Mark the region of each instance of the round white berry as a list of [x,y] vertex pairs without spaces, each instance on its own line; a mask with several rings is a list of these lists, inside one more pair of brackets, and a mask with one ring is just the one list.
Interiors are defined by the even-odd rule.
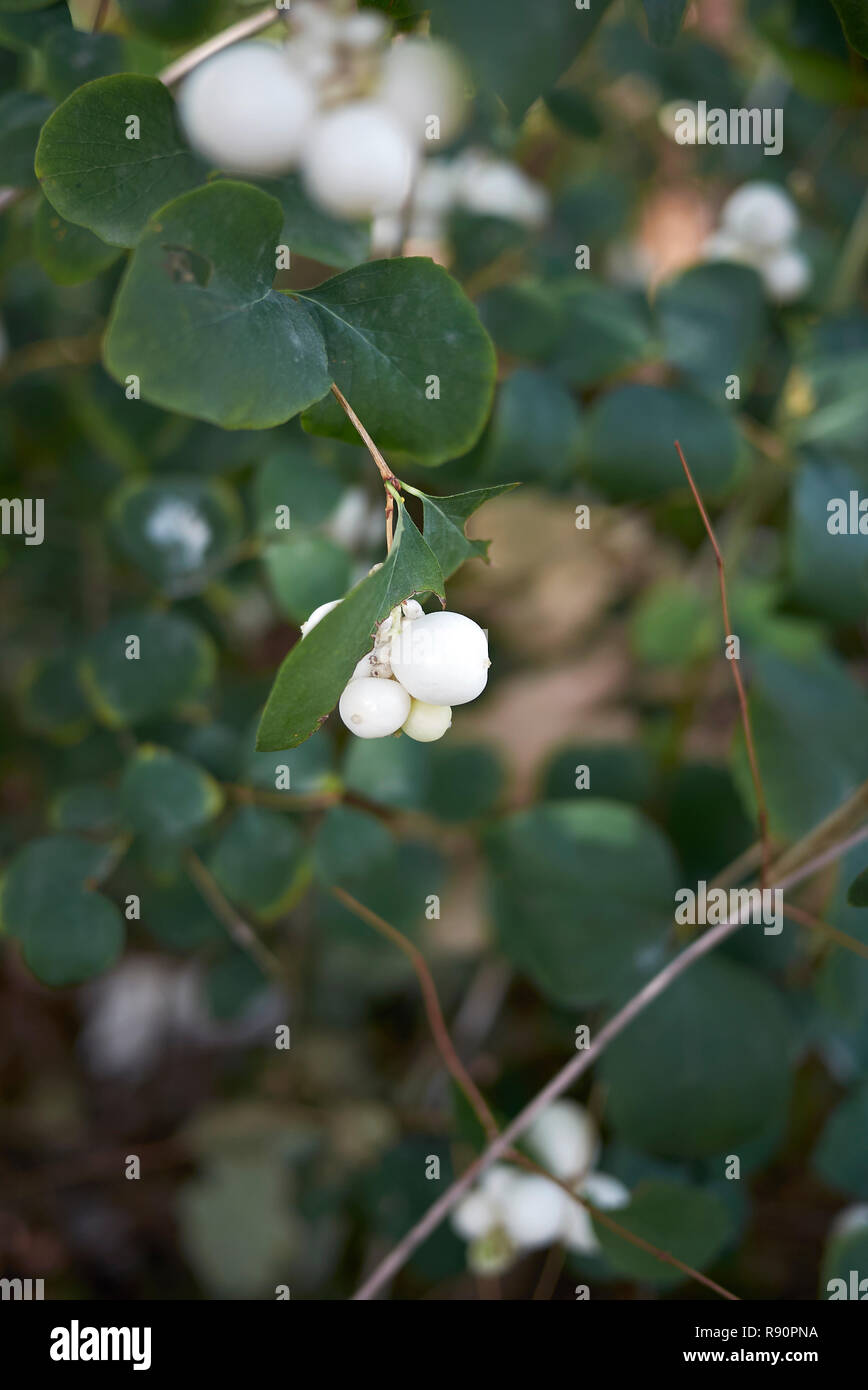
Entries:
[[340,31],[340,42],[350,48],[361,50],[376,48],[384,38],[387,30],[387,22],[384,16],[373,10],[363,10],[351,14],[342,19]]
[[806,256],[796,248],[782,248],[766,258],[763,263],[761,271],[766,290],[770,298],[781,303],[787,303],[799,299],[805,292],[811,282],[811,266]]
[[317,607],[301,625],[301,629],[302,637],[304,637],[331,611],[343,600],[339,599],[338,600],[330,601]]
[[526,176],[523,171],[509,161],[496,159],[472,150],[462,155],[456,162],[455,181],[455,199],[457,204],[478,215],[497,216],[532,228],[540,225],[546,218],[549,202],[546,190]]
[[761,247],[781,246],[792,238],[798,229],[799,219],[795,205],[785,190],[772,183],[758,181],[745,184],[733,193],[723,206],[721,220],[724,230],[742,241]]
[[376,101],[356,101],[347,103],[322,116],[314,123],[304,157],[303,170],[307,188],[316,201],[335,215],[348,218],[359,218],[397,210],[404,203],[410,190],[415,163],[413,147],[402,126],[386,108]]
[[[404,125],[414,142],[424,146],[429,142],[428,129],[429,117],[436,117],[439,122],[439,142],[448,141],[457,133],[463,123],[467,109],[464,72],[450,49],[440,42],[416,38],[407,38],[394,43],[384,58],[381,71],[380,98]],[[430,142],[437,148],[437,139]]]
[[404,619],[408,621],[414,621],[423,616],[424,616],[424,611],[420,603],[412,598],[404,601],[401,606]]
[[749,247],[737,237],[727,231],[718,229],[707,237],[702,248],[705,259],[715,261],[726,261],[742,263],[757,259],[755,248]]
[[597,1154],[599,1143],[595,1126],[588,1112],[581,1106],[569,1100],[558,1100],[548,1106],[531,1125],[526,1136],[528,1145],[541,1164],[556,1177],[563,1179],[579,1177],[591,1169]]
[[231,46],[200,65],[184,82],[178,102],[180,120],[191,147],[205,160],[228,172],[268,175],[282,174],[293,166],[306,139],[316,107],[315,90],[302,74],[292,70],[279,47],[261,41]]
[[402,727],[402,732],[412,739],[419,742],[432,742],[442,737],[451,725],[452,719],[451,707],[446,705],[433,705],[414,699],[411,702],[409,715]]
[[390,659],[394,675],[414,698],[428,704],[444,706],[464,704],[476,698],[483,690],[487,681],[489,662],[486,635],[474,621],[460,614],[440,611],[424,615],[412,622],[403,624],[400,631],[392,637]]
[[382,738],[397,732],[405,721],[409,712],[410,698],[405,689],[395,681],[371,677],[351,680],[342,693],[339,704],[340,717],[349,730],[360,738]]
[[534,1249],[551,1244],[558,1239],[564,1223],[565,1205],[571,1201],[559,1186],[543,1176],[534,1174],[517,1174],[505,1206],[505,1228],[513,1244],[520,1249]]

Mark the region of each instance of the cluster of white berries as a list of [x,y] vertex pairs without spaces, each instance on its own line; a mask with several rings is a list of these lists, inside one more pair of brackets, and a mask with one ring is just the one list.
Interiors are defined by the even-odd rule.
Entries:
[[777,185],[762,181],[746,183],[731,195],[723,205],[720,226],[707,240],[703,248],[705,259],[733,261],[751,266],[760,274],[768,296],[779,303],[791,302],[803,296],[811,281],[811,267],[807,258],[794,243],[799,226],[798,212],[790,196]]
[[[459,1235],[469,1242],[468,1263],[479,1274],[500,1274],[523,1253],[559,1242],[577,1252],[592,1254],[600,1249],[589,1212],[567,1194],[562,1187],[544,1177],[502,1165],[493,1165],[473,1190],[456,1206],[452,1222]],[[599,1138],[592,1119],[581,1105],[568,1101],[556,1101],[540,1115],[525,1135],[527,1147],[546,1170],[603,1211],[627,1206],[631,1194],[617,1178],[593,1170],[599,1152]]]
[[462,126],[467,109],[465,72],[447,44],[410,36],[390,43],[386,18],[372,9],[343,13],[315,0],[297,0],[290,11],[291,37],[284,45],[250,40],[227,48],[197,67],[184,83],[179,96],[179,115],[191,148],[225,172],[277,177],[299,167],[309,194],[323,207],[338,216],[357,218],[398,212],[408,199],[424,151],[452,138]]
[[[458,613],[441,611],[425,614],[419,602],[409,599],[396,607],[378,626],[373,647],[358,663],[339,700],[339,713],[346,727],[359,738],[382,738],[401,732],[418,742],[432,742],[442,737],[451,725],[452,706],[471,702],[486,686],[490,664],[486,634],[474,621]],[[301,626],[302,639],[342,600],[335,600],[319,606]]]

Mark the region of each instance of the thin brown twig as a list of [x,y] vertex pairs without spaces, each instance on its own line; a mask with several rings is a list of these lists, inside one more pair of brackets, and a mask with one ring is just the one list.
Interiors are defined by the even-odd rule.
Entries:
[[98,33],[101,29],[107,15],[112,0],[99,0],[92,24],[91,33]]
[[785,915],[805,926],[825,936],[828,940],[868,960],[868,945],[851,936],[840,929],[800,907],[792,904],[784,904],[783,910]]
[[400,487],[400,481],[392,471],[367,430],[336,383],[332,383],[331,389],[348,418],[365,444],[382,478],[386,495],[385,507],[387,552],[391,549],[393,534],[394,496],[392,489]]
[[[757,805],[757,817],[762,849],[761,887],[766,887],[771,859],[768,813],[755,747],[746,692],[739,667],[739,657],[733,657],[729,663],[731,667],[740,707],[742,723]],[[732,635],[726,584],[724,560],[700,493],[694,481],[680,443],[676,439],[675,447],[714,552],[718,570],[725,634],[727,638]]]
[[254,960],[264,974],[270,976],[285,989],[289,986],[286,973],[281,962],[259,938],[247,921],[239,914],[222,892],[213,876],[196,853],[190,849],[186,857],[187,866],[191,877],[205,900],[225,927],[233,942]]
[[[561,1068],[488,1147],[436,1201],[365,1281],[353,1297],[358,1301],[368,1300],[400,1270],[413,1253],[441,1223],[481,1174],[509,1150],[545,1108],[574,1085],[578,1079],[647,1006],[664,993],[674,980],[736,931],[743,924],[740,912],[735,919],[715,926],[683,950],[611,1017],[588,1048],[580,1052]],[[775,886],[784,891],[802,882],[868,838],[868,825],[860,829],[797,868]]]
[[[499,1132],[496,1120],[485,1099],[459,1058],[451,1039],[442,1010],[434,981],[424,956],[412,942],[392,924],[340,887],[332,886],[331,893],[350,910],[396,945],[411,961],[422,991],[426,1013],[435,1043],[445,1065],[473,1109],[489,1140],[495,1139]],[[597,1208],[568,1184],[556,1177],[525,1154],[510,1146],[502,1155],[507,1161],[545,1178],[561,1188],[567,1196],[588,1211],[624,1239],[695,1279],[729,1299],[736,1300],[735,1296],[665,1250],[659,1249],[629,1230]]]

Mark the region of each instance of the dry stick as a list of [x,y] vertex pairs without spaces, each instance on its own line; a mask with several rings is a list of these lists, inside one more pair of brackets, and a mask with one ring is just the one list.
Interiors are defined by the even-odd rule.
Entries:
[[171,86],[189,73],[202,62],[231,45],[255,34],[278,22],[281,16],[277,12],[273,3],[255,14],[234,24],[177,59],[158,74],[159,79],[165,86]]
[[[503,1157],[543,1110],[572,1086],[597,1059],[612,1040],[621,1034],[637,1016],[697,960],[706,955],[742,925],[740,912],[733,921],[719,924],[692,943],[654,977],[606,1023],[591,1045],[569,1061],[434,1204],[370,1276],[354,1296],[357,1301],[368,1300],[399,1271],[417,1248],[434,1231],[481,1174],[497,1159]],[[868,825],[838,844],[832,846],[776,884],[776,888],[785,890],[803,881],[868,838]]]
[[92,24],[92,33],[98,33],[102,27],[110,6],[111,0],[99,0]]
[[277,981],[284,989],[288,988],[288,981],[283,966],[277,957],[264,945],[245,919],[241,917],[223,894],[215,880],[200,858],[192,850],[187,853],[187,865],[190,875],[203,897],[226,928],[228,933],[237,946],[251,957],[263,972]]
[[[762,850],[761,887],[766,888],[770,859],[770,846],[767,808],[756,755],[746,693],[740,672],[738,659],[734,658],[730,663],[738,697],[744,734],[757,804],[757,814]],[[676,439],[675,447],[713,549],[718,569],[725,634],[727,638],[732,634],[728,605],[724,561],[708,515],[683,453],[680,443]]]
[[[424,956],[409,939],[389,922],[343,889],[333,885],[331,893],[350,910],[396,945],[410,960],[422,990],[426,1012],[436,1046],[448,1070],[473,1109],[490,1142],[499,1134],[496,1120],[486,1101],[458,1056],[453,1044],[445,1021],[434,981]],[[671,1265],[730,1300],[738,1301],[735,1296],[668,1252],[658,1248],[621,1225],[596,1207],[565,1182],[556,1177],[527,1156],[511,1147],[504,1152],[505,1159],[554,1183],[562,1189],[566,1195],[623,1238],[665,1263]]]
[[394,496],[392,489],[400,486],[400,481],[392,472],[382,454],[375,444],[369,433],[335,382],[331,384],[331,390],[365,444],[382,478],[386,494],[386,530],[387,552],[391,549],[393,533],[393,518]]

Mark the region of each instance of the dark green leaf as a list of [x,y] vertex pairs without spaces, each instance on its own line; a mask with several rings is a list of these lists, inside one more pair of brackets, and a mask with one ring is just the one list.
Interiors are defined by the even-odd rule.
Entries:
[[117,35],[58,30],[49,35],[42,50],[45,67],[45,85],[50,96],[56,101],[62,101],[83,84],[121,71],[124,65],[124,53],[122,41]]
[[448,579],[468,558],[477,557],[487,560],[489,541],[470,539],[465,534],[466,523],[470,516],[490,499],[514,488],[518,483],[507,483],[444,497],[434,497],[407,485],[406,490],[423,500],[423,531],[425,540],[437,559],[444,579]]
[[262,718],[257,741],[258,750],[271,751],[296,746],[316,730],[336,704],[358,660],[369,650],[375,625],[396,605],[415,593],[430,592],[444,598],[443,580],[437,561],[402,505],[391,551],[380,568],[356,585],[337,607],[325,616],[304,639],[297,642],[280,668]]
[[301,532],[281,541],[277,541],[265,548],[262,557],[279,609],[294,621],[300,623],[317,607],[345,591],[352,575],[350,557],[344,549],[326,536]]
[[243,536],[243,516],[237,496],[223,481],[188,478],[173,473],[167,480],[134,479],[122,485],[109,504],[108,515],[119,548],[169,594],[185,594],[197,591],[208,582],[214,569],[229,559]]
[[576,802],[554,802],[504,817],[487,836],[495,926],[503,949],[518,967],[530,975],[549,998],[567,1006],[612,997],[643,954],[661,949],[674,914],[675,862],[663,835],[633,807],[589,797]]
[[868,907],[868,869],[865,869],[850,885],[847,892],[847,901],[851,906],[860,908]]
[[741,396],[747,396],[757,362],[767,317],[762,283],[756,272],[743,266],[722,263],[692,267],[659,289],[655,302],[662,328],[667,360],[679,369],[696,388],[716,401],[724,401],[729,376],[739,376]]
[[[697,1269],[706,1270],[732,1235],[732,1222],[721,1199],[709,1190],[661,1180],[645,1180],[636,1187],[628,1207],[620,1209],[615,1213],[619,1225]],[[670,1287],[684,1280],[686,1275],[626,1240],[600,1222],[594,1221],[594,1227],[604,1253],[614,1269],[623,1276],[660,1287]]]
[[52,103],[40,95],[30,92],[12,92],[0,98],[0,184],[18,187],[29,187],[37,181],[34,171],[34,155],[43,123],[52,111]]
[[291,255],[298,254],[332,266],[346,269],[367,259],[370,247],[370,231],[367,224],[342,220],[331,216],[307,196],[298,175],[291,174],[279,179],[256,179],[256,183],[279,202],[284,211],[284,223],[280,241],[289,247]]
[[168,751],[142,744],[125,769],[120,786],[121,807],[127,821],[138,833],[156,837],[184,837],[216,816],[222,808],[224,799],[222,789],[212,778],[192,761]]
[[34,220],[34,252],[40,264],[53,281],[62,285],[75,285],[93,278],[119,258],[121,250],[102,241],[87,229],[67,221],[43,197]]
[[[213,679],[216,663],[216,652],[211,638],[186,619],[174,614],[150,613],[133,613],[109,623],[91,639],[81,665],[81,678],[92,707],[100,720],[111,727],[117,727],[191,704],[203,694]],[[128,641],[132,637],[139,638],[140,656],[127,656],[136,648]]]
[[220,7],[220,0],[185,0],[180,4],[175,0],[118,0],[122,12],[132,26],[148,36],[171,43],[191,40],[206,32],[217,18]]
[[298,831],[285,815],[253,806],[242,806],[223,832],[209,858],[209,867],[220,886],[232,901],[268,922],[290,911],[307,887],[309,874],[303,841]]
[[827,1121],[813,1159],[814,1167],[829,1185],[863,1201],[868,1200],[868,1084],[863,1084],[835,1109]]
[[271,289],[283,215],[276,201],[251,185],[224,180],[189,193],[162,208],[141,237],[115,302],[105,346],[105,361],[110,372],[122,383],[130,374],[140,378],[142,396],[166,408],[181,411],[229,428],[262,429],[281,423],[313,403],[329,390],[330,378],[321,336],[308,310],[297,300]]
[[864,57],[868,57],[868,13],[862,0],[832,0],[848,42],[854,49]]
[[[299,296],[312,307],[327,346],[330,373],[381,450],[398,450],[428,464],[436,464],[466,452],[479,437],[491,406],[496,363],[493,349],[474,308],[456,282],[439,266],[420,257],[373,262],[344,273]],[[358,443],[358,436],[337,401],[330,396],[306,414],[302,422],[311,431]]]
[[[36,154],[36,171],[48,200],[66,219],[86,227],[111,244],[128,247],[136,244],[152,214],[169,200],[201,183],[207,171],[183,143],[176,123],[174,102],[164,85],[155,78],[124,74],[102,77],[76,90],[59,106],[43,128]],[[139,137],[127,139],[131,115],[140,120]]]
[[[600,1062],[608,1094],[608,1114],[620,1137],[638,1147],[665,1156],[695,1158],[723,1151],[731,1152],[762,1129],[769,1115],[785,1102],[790,1086],[790,1032],[787,1016],[775,991],[758,975],[719,956],[701,960],[651,1003],[607,1049]],[[745,931],[762,930],[756,926],[746,926]]]

